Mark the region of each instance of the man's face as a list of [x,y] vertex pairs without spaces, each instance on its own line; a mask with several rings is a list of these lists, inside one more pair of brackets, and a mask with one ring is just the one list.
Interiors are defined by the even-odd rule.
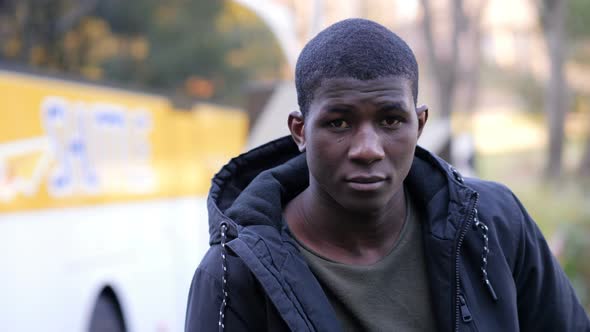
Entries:
[[294,138],[301,149],[305,149],[310,173],[310,188],[315,194],[328,199],[346,210],[359,213],[376,213],[386,208],[395,195],[403,191],[403,182],[411,166],[417,141],[427,117],[426,107],[422,107],[417,114],[413,99],[410,80],[396,76],[364,81],[348,78],[331,79],[323,81],[321,86],[315,91],[314,98],[305,119],[301,118],[301,127],[298,135],[296,126],[290,124]]

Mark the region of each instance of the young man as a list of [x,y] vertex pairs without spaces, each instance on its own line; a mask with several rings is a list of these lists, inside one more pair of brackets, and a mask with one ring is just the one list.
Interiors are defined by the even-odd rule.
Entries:
[[208,202],[210,223],[211,247],[195,273],[189,297],[186,331],[453,331],[590,331],[590,322],[559,265],[553,257],[541,233],[515,196],[502,185],[474,179],[463,179],[455,169],[416,144],[428,118],[427,106],[416,106],[418,91],[418,67],[412,51],[400,38],[382,26],[368,20],[350,19],[331,26],[312,39],[301,52],[296,69],[296,84],[300,111],[289,114],[288,123],[292,136],[273,141],[232,160],[215,176]]

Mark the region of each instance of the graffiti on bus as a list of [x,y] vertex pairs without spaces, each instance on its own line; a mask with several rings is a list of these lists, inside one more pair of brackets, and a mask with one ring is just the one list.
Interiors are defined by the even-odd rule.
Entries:
[[[0,193],[0,200],[9,201],[20,193],[30,197],[38,191],[42,181],[46,179],[48,194],[53,197],[65,197],[73,195],[89,195],[130,193],[137,194],[153,192],[155,185],[155,173],[150,163],[151,151],[149,136],[152,129],[152,116],[145,108],[130,109],[121,105],[109,103],[90,103],[52,96],[44,98],[40,106],[40,118],[45,136],[10,142],[0,144],[0,182],[2,186]],[[31,174],[17,176],[19,165],[11,161],[22,159],[25,155],[38,155]]]

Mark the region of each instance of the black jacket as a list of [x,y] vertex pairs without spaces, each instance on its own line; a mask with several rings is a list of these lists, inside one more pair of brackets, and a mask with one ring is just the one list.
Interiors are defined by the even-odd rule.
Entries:
[[[425,254],[434,315],[439,331],[590,331],[590,320],[575,295],[567,278],[551,253],[539,229],[510,190],[500,184],[474,179],[462,179],[459,173],[439,158],[418,146],[412,167],[405,183],[418,209],[422,211]],[[223,328],[227,331],[340,331],[340,326],[334,312],[320,285],[308,267],[282,220],[283,206],[308,186],[308,172],[304,155],[300,154],[289,136],[267,144],[231,160],[214,178],[208,200],[210,241],[211,247],[195,272],[189,296],[185,330],[192,332],[212,331]]]

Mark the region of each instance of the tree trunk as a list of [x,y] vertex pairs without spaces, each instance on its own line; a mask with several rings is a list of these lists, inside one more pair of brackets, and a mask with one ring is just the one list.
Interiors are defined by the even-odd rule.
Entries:
[[478,105],[480,82],[480,71],[482,54],[480,48],[482,36],[481,19],[484,11],[488,3],[488,0],[481,0],[468,18],[467,22],[469,37],[468,46],[472,49],[474,53],[469,66],[465,72],[465,78],[467,86],[466,101],[465,105],[468,112],[472,113]]
[[[454,103],[455,89],[455,84],[454,79],[449,78],[449,73],[443,74],[441,72],[441,78],[438,82],[438,98],[442,122],[445,121],[445,125],[449,127],[451,126],[451,114]],[[440,151],[436,152],[440,157],[449,162],[452,162],[451,147],[452,149],[452,135],[450,134]],[[448,132],[451,133],[450,129]]]
[[[423,29],[427,51],[431,69],[437,86],[437,94],[440,110],[441,120],[446,121],[448,126],[450,126],[450,116],[453,109],[455,96],[457,75],[457,67],[459,52],[459,36],[463,26],[463,0],[451,0],[451,4],[449,7],[452,17],[451,24],[453,25],[449,43],[451,48],[446,57],[437,53],[433,34],[432,17],[432,13],[430,0],[421,0],[423,11]],[[438,152],[439,156],[447,161],[451,162],[451,155],[452,135],[445,138],[447,141],[442,150]]]
[[588,127],[588,134],[585,145],[585,148],[581,162],[580,161],[579,172],[580,176],[585,177],[589,177],[590,179],[590,124],[589,122],[587,129]]
[[565,26],[567,3],[565,0],[553,0],[550,6],[545,6],[546,14],[546,20],[545,34],[550,60],[550,76],[546,91],[545,108],[547,116],[549,133],[548,156],[545,174],[546,178],[553,181],[558,179],[562,172],[562,164],[564,131],[565,117],[567,110],[567,85],[564,75],[565,45]]

